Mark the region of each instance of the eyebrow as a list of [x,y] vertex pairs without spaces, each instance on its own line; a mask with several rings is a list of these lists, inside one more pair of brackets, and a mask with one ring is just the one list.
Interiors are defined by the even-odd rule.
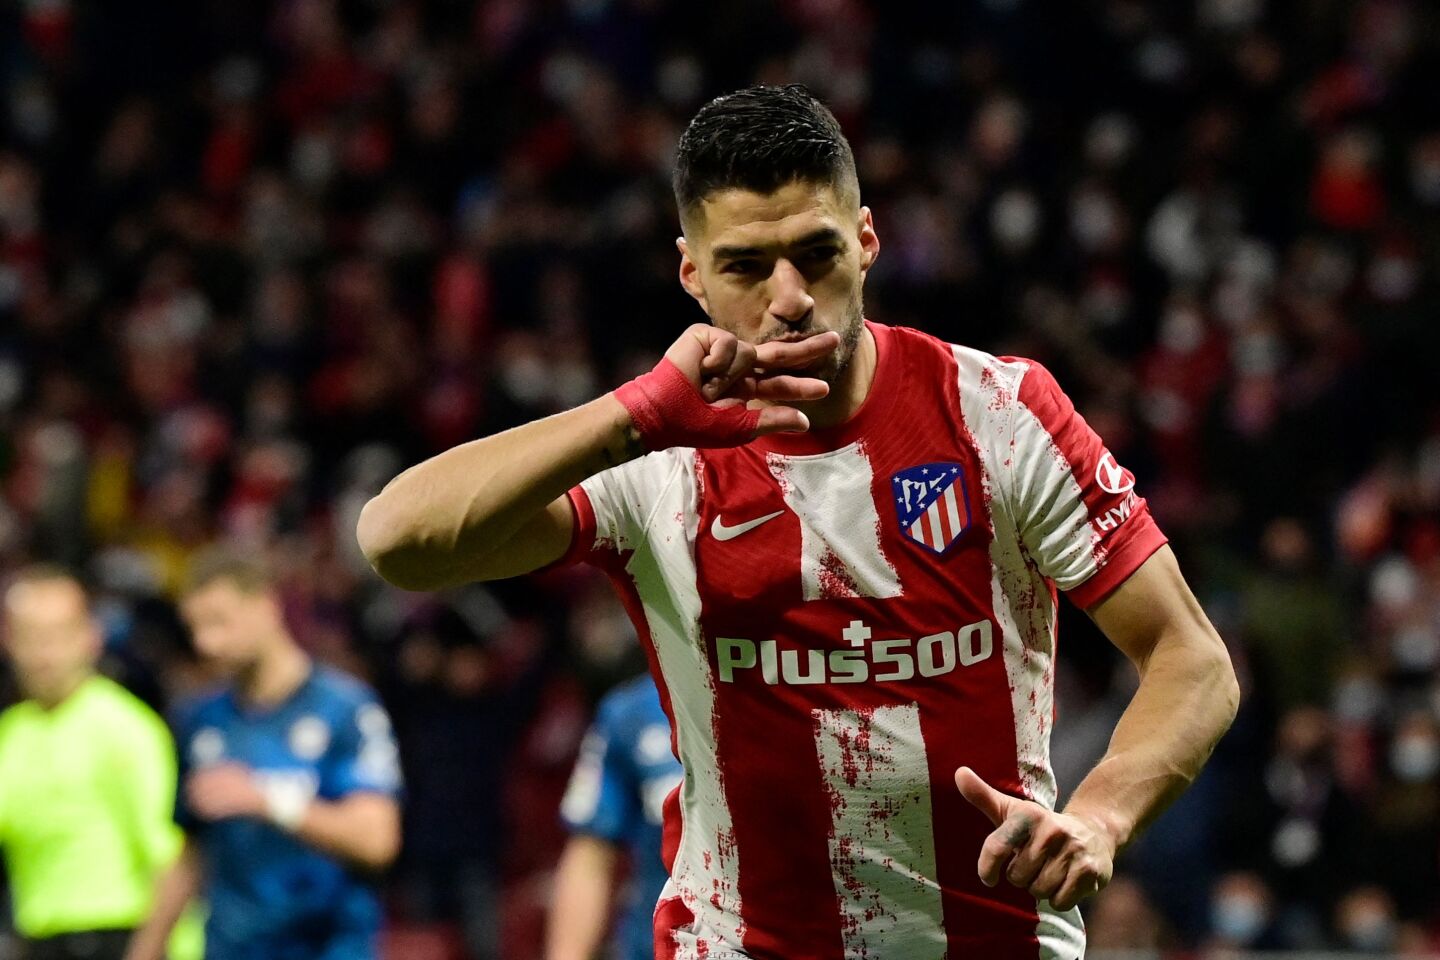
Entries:
[[[845,241],[840,231],[833,227],[821,227],[802,236],[796,240],[782,246],[797,247],[807,247],[827,243],[841,244]],[[764,255],[765,248],[750,246],[732,246],[716,246],[712,251],[712,261],[717,262],[727,260]]]

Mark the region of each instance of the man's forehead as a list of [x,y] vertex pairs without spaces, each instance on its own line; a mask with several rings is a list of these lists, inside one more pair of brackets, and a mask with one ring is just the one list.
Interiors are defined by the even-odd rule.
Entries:
[[787,243],[826,227],[842,230],[852,225],[844,202],[831,186],[794,181],[768,194],[737,188],[716,192],[701,202],[703,241],[710,246]]
[[84,593],[77,583],[61,578],[17,582],[4,593],[4,605],[7,611],[26,616],[49,616],[57,618],[68,616],[78,611],[83,612],[86,606]]

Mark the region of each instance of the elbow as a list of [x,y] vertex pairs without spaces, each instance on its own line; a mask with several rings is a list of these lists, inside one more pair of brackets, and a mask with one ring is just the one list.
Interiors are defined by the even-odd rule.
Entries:
[[1241,700],[1241,688],[1228,651],[1221,642],[1215,666],[1215,681],[1217,688],[1217,698],[1223,709],[1223,724],[1220,732],[1228,730],[1238,713]]
[[365,858],[365,866],[373,872],[380,873],[388,869],[397,859],[400,851],[400,842],[398,833],[391,836],[377,840]]
[[374,571],[388,583],[406,590],[419,591],[435,589],[439,584],[431,577],[426,576],[425,565],[419,561],[418,552],[405,522],[393,513],[382,493],[368,501],[362,509],[357,523],[356,536],[360,550]]
[[364,845],[353,851],[353,855],[363,869],[376,874],[385,872],[398,858],[401,846],[400,829],[398,823],[398,814],[395,822],[371,830]]

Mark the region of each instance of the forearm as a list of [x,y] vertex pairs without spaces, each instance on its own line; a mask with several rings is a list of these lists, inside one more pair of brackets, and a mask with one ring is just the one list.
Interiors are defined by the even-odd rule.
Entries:
[[187,840],[174,864],[162,874],[156,886],[155,896],[148,917],[132,937],[124,960],[163,960],[168,938],[186,906],[199,890],[201,881],[201,865],[198,850]]
[[640,456],[644,451],[627,412],[611,393],[580,407],[448,450],[401,473],[363,508],[356,533],[362,550],[377,571],[387,580],[409,589],[431,589],[461,580],[463,561],[503,547],[527,521],[586,477]]
[[1234,673],[1222,642],[1205,624],[1207,635],[1202,641],[1180,635],[1179,630],[1195,628],[1176,626],[1157,642],[1152,653],[1139,667],[1141,679],[1137,690],[1119,722],[1104,757],[1076,789],[1064,812],[1095,822],[1112,837],[1119,851],[1192,783],[1235,716],[1239,695]]
[[567,844],[556,872],[553,897],[547,928],[545,960],[594,960],[601,947],[610,915],[615,853],[613,845],[592,837],[576,836]]
[[399,810],[394,801],[378,794],[357,794],[340,801],[330,802],[318,800],[311,802],[293,831],[296,837],[314,848],[367,870],[378,871],[387,868],[398,853],[400,842]]

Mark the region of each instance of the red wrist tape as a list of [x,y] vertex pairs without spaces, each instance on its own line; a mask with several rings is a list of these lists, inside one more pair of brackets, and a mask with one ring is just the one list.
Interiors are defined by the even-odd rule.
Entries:
[[760,412],[739,404],[718,408],[708,403],[680,369],[666,357],[653,370],[624,384],[615,391],[615,396],[626,408],[647,449],[654,451],[676,446],[711,448],[740,446],[755,438]]

